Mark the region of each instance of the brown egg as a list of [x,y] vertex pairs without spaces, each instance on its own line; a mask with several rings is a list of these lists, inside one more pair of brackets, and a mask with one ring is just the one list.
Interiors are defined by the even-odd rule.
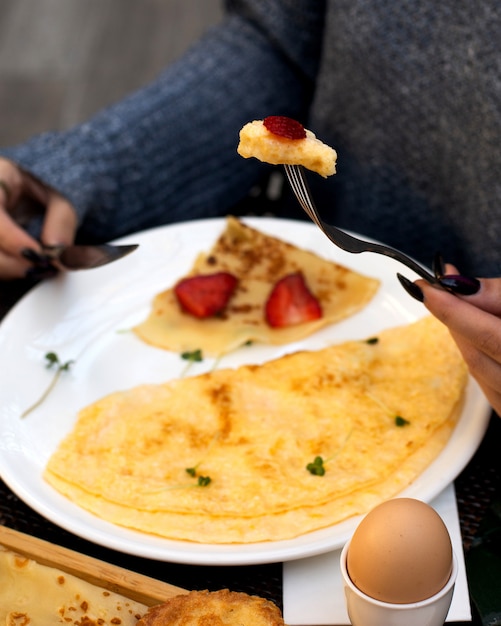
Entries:
[[347,571],[354,585],[367,595],[384,602],[401,604],[417,602],[433,596],[444,586],[450,577],[452,566],[452,547],[450,537],[444,522],[432,507],[418,500],[407,498],[397,498],[383,503],[369,512],[356,529],[350,543],[347,556]]

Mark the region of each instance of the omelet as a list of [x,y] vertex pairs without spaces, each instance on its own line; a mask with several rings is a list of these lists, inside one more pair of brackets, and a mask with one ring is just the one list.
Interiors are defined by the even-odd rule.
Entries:
[[260,365],[246,365],[153,385],[143,385],[108,395],[81,410],[74,428],[51,456],[45,472],[46,481],[74,502],[110,522],[171,539],[205,543],[247,543],[290,539],[365,512],[404,489],[431,463],[448,441],[461,407],[467,378],[467,367],[446,328],[431,316],[414,323],[382,331],[378,337],[340,343],[318,351],[299,351]]
[[[202,319],[187,314],[179,304],[173,285],[155,297],[148,317],[133,329],[135,334],[143,341],[156,347],[180,353],[198,350],[209,356],[220,356],[238,348],[251,341],[274,345],[286,344],[305,338],[320,329],[354,314],[366,306],[375,295],[380,285],[380,280],[359,273],[248,226],[231,215],[226,219],[226,227],[210,250],[198,256],[188,276],[212,275],[218,272],[228,273],[238,279],[238,286],[222,314]],[[315,320],[280,328],[269,326],[265,316],[265,306],[273,287],[280,278],[300,271],[313,295],[317,299],[323,314]]]

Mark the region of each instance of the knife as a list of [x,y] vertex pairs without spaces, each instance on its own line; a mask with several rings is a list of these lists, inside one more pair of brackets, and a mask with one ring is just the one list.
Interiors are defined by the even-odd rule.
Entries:
[[119,245],[105,244],[99,245],[80,245],[58,246],[43,246],[44,258],[48,262],[55,261],[68,270],[78,270],[95,268],[118,260],[137,249],[138,244]]

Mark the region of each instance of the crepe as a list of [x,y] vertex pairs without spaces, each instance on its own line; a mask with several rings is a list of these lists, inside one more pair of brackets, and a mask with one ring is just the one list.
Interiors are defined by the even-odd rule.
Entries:
[[[286,344],[306,337],[323,327],[341,320],[362,309],[372,299],[380,284],[378,280],[361,274],[247,226],[230,215],[226,222],[226,228],[210,250],[198,256],[189,275],[194,276],[228,271],[239,279],[239,284],[223,315],[204,319],[198,319],[183,312],[176,299],[173,288],[169,288],[155,297],[148,318],[133,330],[139,338],[151,345],[176,352],[200,350],[206,355],[221,356],[251,341],[277,345]],[[266,301],[273,286],[279,278],[298,270],[302,272],[310,289],[322,306],[322,317],[316,320],[284,328],[274,328],[268,325],[263,312]]]
[[110,626],[119,624],[123,626],[133,626],[149,607],[102,588],[55,568],[40,564],[33,560],[17,554],[0,546],[0,624],[8,626],[45,626],[58,623],[92,626]]
[[173,597],[163,604],[151,608],[143,618],[138,622],[137,626],[201,626],[205,625],[220,626],[284,626],[283,618],[279,609],[274,603],[258,596],[223,589],[212,592],[206,590],[200,591],[193,591],[187,594]]
[[[465,365],[446,328],[430,316],[412,324],[382,331],[376,340],[347,342],[318,351],[293,353],[261,365],[247,365],[154,385],[144,385],[106,396],[82,410],[73,429],[50,458],[45,474],[48,482],[79,505],[114,523],[173,539],[207,543],[245,543],[289,539],[360,514],[401,491],[421,473],[446,445],[460,410],[467,377]],[[306,467],[318,457],[323,461],[324,475],[312,474]]]

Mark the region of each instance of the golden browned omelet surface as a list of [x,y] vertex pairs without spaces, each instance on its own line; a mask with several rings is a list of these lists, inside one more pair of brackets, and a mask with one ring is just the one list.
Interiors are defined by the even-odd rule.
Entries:
[[[352,315],[366,306],[375,294],[380,284],[378,280],[361,274],[250,227],[233,217],[228,217],[225,229],[209,251],[198,256],[188,275],[211,274],[217,272],[229,272],[239,279],[239,284],[229,303],[224,315],[200,320],[182,311],[171,287],[154,297],[149,317],[133,329],[137,336],[148,344],[176,352],[202,350],[204,354],[218,356],[229,352],[251,341],[280,346],[304,338],[321,328]],[[267,324],[264,314],[264,305],[273,286],[282,277],[297,271],[302,272],[311,291],[321,304],[323,314],[320,319],[284,328],[272,328]]]
[[278,626],[284,626],[282,615],[277,606],[270,601],[260,597],[224,589],[217,591],[193,591],[187,594],[174,597],[170,599],[164,604],[152,607],[138,623],[138,626]]
[[[287,539],[336,523],[353,515],[360,514],[402,490],[424,470],[446,445],[461,405],[467,374],[462,358],[444,326],[430,316],[412,324],[382,331],[377,342],[350,341],[315,352],[299,352],[259,365],[248,365],[154,385],[145,385],[109,395],[83,409],[74,428],[51,457],[46,470],[46,479],[56,488],[83,507],[112,522],[165,537],[205,543],[243,543]],[[325,475],[314,475],[305,468],[319,455],[324,461]],[[198,480],[210,478],[209,484],[200,485]]]

